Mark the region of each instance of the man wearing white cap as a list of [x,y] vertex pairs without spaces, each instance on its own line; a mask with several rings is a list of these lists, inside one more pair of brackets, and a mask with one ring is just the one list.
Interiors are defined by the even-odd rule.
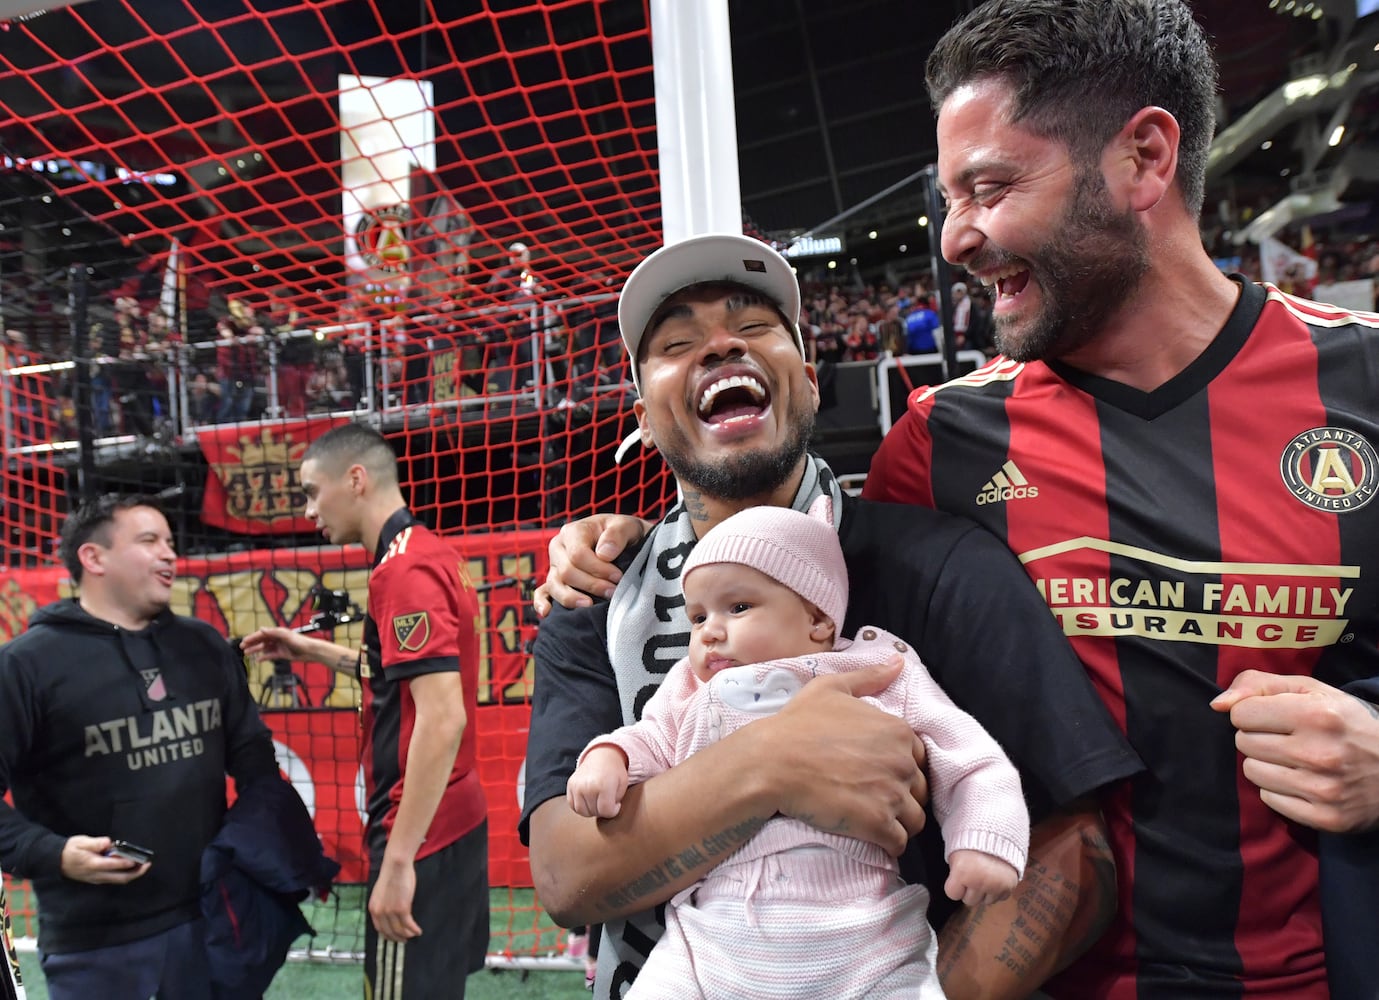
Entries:
[[[923,745],[905,723],[856,698],[885,689],[902,667],[899,661],[810,682],[780,713],[723,738],[686,762],[629,790],[616,819],[578,817],[563,797],[579,753],[592,738],[636,719],[672,665],[687,653],[690,631],[678,578],[686,557],[702,534],[738,510],[765,504],[807,510],[819,496],[830,496],[853,594],[845,633],[866,622],[895,633],[915,648],[945,691],[994,735],[1019,768],[1034,817],[1043,818],[1140,769],[1019,563],[989,535],[945,514],[901,506],[864,504],[844,495],[826,464],[806,451],[819,401],[815,369],[804,360],[798,326],[799,290],[788,261],[760,242],[738,235],[708,235],[662,248],[641,263],[623,288],[618,319],[641,397],[634,405],[643,444],[656,446],[676,475],[683,499],[647,535],[624,568],[611,600],[553,612],[540,630],[521,835],[530,842],[533,877],[541,901],[559,924],[605,923],[596,996],[621,996],[664,928],[654,908],[690,886],[778,814],[874,843],[897,857],[923,823]],[[1010,901],[963,912],[940,933],[940,972],[950,996],[1025,997],[1048,973],[1087,946],[1110,902],[1095,891],[1110,864],[1091,809],[1035,831],[1028,875]],[[902,858],[902,871],[942,886],[942,858],[911,851]],[[1012,933],[1015,951],[995,960]]]

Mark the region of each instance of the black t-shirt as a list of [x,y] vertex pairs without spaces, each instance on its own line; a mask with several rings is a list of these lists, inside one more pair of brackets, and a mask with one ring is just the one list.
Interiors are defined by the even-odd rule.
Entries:
[[[992,536],[966,521],[928,509],[845,498],[840,538],[849,569],[850,600],[844,634],[851,635],[863,624],[878,625],[910,641],[939,685],[997,739],[1020,771],[1025,795],[1036,821],[1054,808],[1142,770],[1141,762],[1124,740],[1043,601],[1011,553]],[[542,624],[535,643],[536,672],[528,747],[525,798],[518,832],[526,844],[531,811],[550,798],[563,796],[579,755],[590,740],[623,724],[616,682],[607,649],[607,602],[583,609],[556,608]],[[906,878],[926,881],[935,904],[944,907],[942,851],[937,823],[930,823],[900,863]],[[931,909],[931,917],[940,921],[945,914]]]

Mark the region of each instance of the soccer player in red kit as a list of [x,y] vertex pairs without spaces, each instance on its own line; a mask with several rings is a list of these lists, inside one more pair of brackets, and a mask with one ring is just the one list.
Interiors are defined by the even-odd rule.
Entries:
[[368,800],[366,839],[370,856],[369,921],[366,926],[366,996],[376,1000],[463,996],[466,975],[484,966],[489,934],[486,805],[475,764],[474,718],[477,694],[478,650],[475,597],[455,551],[414,518],[402,499],[393,450],[379,433],[361,424],[343,424],[309,445],[300,470],[308,514],[331,543],[362,543],[373,558],[363,652],[281,628],[262,629],[245,638],[243,649],[260,657],[315,661],[357,676],[361,687],[362,762]]

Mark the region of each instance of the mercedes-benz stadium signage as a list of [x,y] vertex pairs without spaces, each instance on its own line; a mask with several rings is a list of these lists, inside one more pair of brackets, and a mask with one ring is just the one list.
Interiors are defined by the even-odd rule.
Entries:
[[841,236],[805,236],[786,242],[782,252],[788,258],[836,255],[844,253],[844,244]]

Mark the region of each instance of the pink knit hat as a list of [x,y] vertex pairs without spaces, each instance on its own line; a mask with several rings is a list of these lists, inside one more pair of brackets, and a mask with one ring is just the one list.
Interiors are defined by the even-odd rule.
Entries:
[[808,514],[782,507],[758,506],[736,513],[710,530],[691,551],[681,575],[682,582],[698,567],[711,564],[730,563],[751,567],[789,588],[828,616],[835,626],[835,637],[840,639],[847,606],[848,590],[847,568],[833,522],[831,500],[824,495],[814,502]]

